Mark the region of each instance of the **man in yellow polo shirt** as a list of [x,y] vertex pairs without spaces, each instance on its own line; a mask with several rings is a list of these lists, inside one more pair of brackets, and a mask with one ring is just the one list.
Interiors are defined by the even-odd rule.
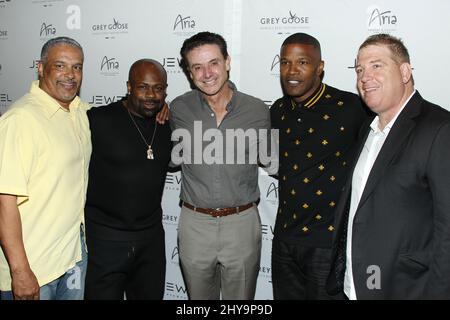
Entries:
[[87,183],[88,166],[91,150],[89,125],[86,115],[87,104],[81,102],[77,95],[82,81],[83,51],[78,42],[68,37],[59,37],[50,40],[42,47],[41,62],[38,67],[39,81],[33,82],[30,92],[14,103],[11,107],[0,119],[0,242],[2,250],[0,254],[0,287],[2,299],[83,299],[85,269],[87,260],[83,235],[83,213]]

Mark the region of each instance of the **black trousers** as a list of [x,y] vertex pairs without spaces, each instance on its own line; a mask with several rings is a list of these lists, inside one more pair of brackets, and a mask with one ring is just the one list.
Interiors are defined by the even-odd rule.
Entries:
[[272,279],[274,300],[327,300],[332,299],[326,292],[325,288],[326,280],[330,271],[331,249],[327,248],[320,248],[303,246],[295,244],[289,244],[274,238],[272,249]]
[[162,300],[164,293],[166,262],[164,231],[162,227],[153,229],[151,237],[141,241],[117,241],[103,240],[87,235],[88,257],[88,263],[85,288],[85,299],[90,300],[124,300],[124,292],[127,300]]

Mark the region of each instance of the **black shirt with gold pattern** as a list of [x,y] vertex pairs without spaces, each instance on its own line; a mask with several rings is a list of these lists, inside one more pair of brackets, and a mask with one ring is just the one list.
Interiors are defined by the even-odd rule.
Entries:
[[271,115],[272,127],[279,130],[279,146],[280,168],[278,173],[279,185],[279,205],[277,214],[274,237],[288,243],[317,247],[331,247],[332,235],[334,228],[334,212],[342,189],[349,172],[352,150],[356,141],[358,132],[362,123],[366,119],[367,115],[359,97],[352,93],[339,90],[322,83],[313,95],[301,103],[295,103],[289,96],[285,96],[274,103],[271,108]]

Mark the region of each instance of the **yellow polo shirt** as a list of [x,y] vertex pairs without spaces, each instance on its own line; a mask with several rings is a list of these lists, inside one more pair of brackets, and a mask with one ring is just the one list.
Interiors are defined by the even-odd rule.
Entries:
[[[76,97],[69,107],[70,112],[59,105],[57,101],[39,88],[39,81],[34,81],[29,92],[12,105],[8,111],[0,118],[0,193],[18,195],[18,206],[21,217],[24,245],[31,268],[35,274],[40,286],[44,285],[56,279],[81,260],[80,225],[84,220],[84,208],[88,177],[88,168],[91,151],[90,132],[86,111],[90,106]],[[9,267],[2,250],[0,250],[0,291],[11,291],[11,281]]]

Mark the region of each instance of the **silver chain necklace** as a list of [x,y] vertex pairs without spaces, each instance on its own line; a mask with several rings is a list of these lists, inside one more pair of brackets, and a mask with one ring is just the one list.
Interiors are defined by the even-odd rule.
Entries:
[[150,144],[148,143],[138,126],[130,112],[127,107],[127,111],[133,123],[140,135],[142,139],[148,148],[147,151],[147,159],[152,160],[154,159],[154,155],[153,151],[152,146],[154,140],[157,127],[156,116],[155,118],[155,122],[154,129]]

